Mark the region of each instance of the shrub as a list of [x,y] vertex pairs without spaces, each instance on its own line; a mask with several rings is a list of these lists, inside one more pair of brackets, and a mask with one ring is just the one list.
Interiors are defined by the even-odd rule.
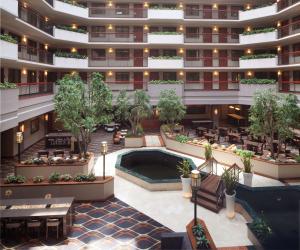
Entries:
[[161,56],[153,57],[152,55],[151,59],[157,59],[164,60],[162,59],[167,60],[174,60],[172,59],[178,60],[183,58],[180,56]]
[[205,150],[205,159],[208,160],[212,158],[212,148],[210,143],[206,143],[204,146]]
[[252,78],[248,79],[242,79],[240,80],[240,84],[267,84],[265,85],[271,84],[275,84],[276,82],[276,80],[274,79],[263,79]]
[[11,83],[6,81],[4,83],[0,83],[0,89],[12,89],[17,88],[17,85],[15,83]]
[[85,8],[87,7],[83,5],[76,2],[77,1],[69,0],[59,0],[59,1],[72,5],[83,8]]
[[74,32],[86,34],[87,32],[87,30],[80,28],[73,28],[72,26],[62,25],[57,25],[55,26],[59,29],[61,29]]
[[149,81],[149,84],[181,84],[185,83],[181,80],[153,80]]
[[37,176],[33,177],[33,182],[36,183],[40,183],[44,181],[44,177],[42,176]]
[[250,31],[246,31],[242,34],[245,35],[249,35],[263,33],[273,32],[277,29],[273,27],[268,27],[270,28],[265,28],[255,29]]
[[240,156],[242,158],[242,162],[244,166],[244,172],[247,173],[251,173],[252,166],[251,162],[251,158],[254,156],[254,152],[247,150],[242,150],[238,149],[237,151],[236,149],[236,154]]
[[238,184],[238,177],[232,173],[233,172],[228,169],[224,169],[224,171],[222,175],[222,178],[224,182],[225,186],[225,190],[227,195],[233,195],[235,193],[237,182]]
[[165,31],[161,31],[159,32],[152,32],[149,34],[162,35],[179,35],[182,33],[176,32],[171,32]]
[[67,52],[57,51],[56,53],[55,51],[55,56],[58,57],[72,58],[81,59],[86,59],[87,57],[87,55],[83,55],[76,53],[71,53]]
[[300,155],[299,155],[295,157],[296,162],[299,163],[300,163]]
[[268,58],[275,58],[276,56],[276,54],[270,54],[264,53],[266,54],[249,55],[241,56],[240,59],[243,60],[259,59]]
[[185,159],[186,160],[184,160],[177,165],[177,168],[180,174],[180,176],[181,174],[183,178],[188,178],[190,177],[191,167],[189,161]]
[[17,44],[18,43],[16,39],[15,39],[11,36],[7,34],[1,34],[0,37],[1,40],[15,44]]
[[55,173],[51,173],[48,179],[49,179],[49,182],[54,183],[59,181],[60,179],[60,174],[57,172],[53,172]]
[[64,174],[60,176],[60,181],[64,181],[67,182],[72,180],[72,176],[69,174]]
[[92,173],[91,173],[87,175],[85,174],[77,174],[74,178],[73,180],[77,182],[92,182],[96,180],[96,178],[94,174]]
[[169,7],[165,6],[167,7],[157,6],[150,6],[149,9],[153,9],[164,10],[177,10],[180,8],[174,7]]
[[260,241],[263,242],[267,240],[272,234],[272,230],[263,218],[256,217],[258,218],[253,219],[255,220],[250,224],[250,227],[253,232]]
[[176,135],[175,140],[181,143],[185,143],[188,142],[189,139],[190,138],[184,135]]
[[210,244],[208,239],[206,237],[203,226],[201,224],[197,224],[197,225],[192,227],[192,232],[196,240],[197,249],[208,249]]
[[167,124],[163,124],[161,127],[162,131],[164,132],[171,133],[172,131],[171,127],[169,127],[171,126]]
[[10,184],[18,184],[23,183],[27,180],[26,179],[24,176],[18,175],[17,176],[13,175],[8,175],[5,180],[5,183]]

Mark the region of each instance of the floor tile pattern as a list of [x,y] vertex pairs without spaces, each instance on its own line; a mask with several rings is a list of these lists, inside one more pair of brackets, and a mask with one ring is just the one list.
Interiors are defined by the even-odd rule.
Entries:
[[[66,239],[56,240],[54,235],[46,241],[44,238],[38,239],[24,237],[17,241],[15,236],[8,241],[1,242],[0,249],[39,249],[64,249],[81,250],[86,249],[117,250],[122,249],[127,250],[156,249],[160,249],[160,238],[162,233],[172,231],[161,224],[116,198],[112,198],[105,202],[77,203],[74,206],[75,213],[74,218],[74,224]],[[45,235],[42,233],[42,237]]]

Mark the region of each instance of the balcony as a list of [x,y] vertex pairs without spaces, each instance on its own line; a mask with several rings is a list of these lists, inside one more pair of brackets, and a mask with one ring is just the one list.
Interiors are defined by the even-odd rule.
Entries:
[[144,7],[128,8],[120,8],[102,7],[90,7],[89,10],[89,15],[90,17],[115,18],[146,18],[147,16],[147,9],[142,8]]
[[115,57],[111,58],[105,57],[100,57],[92,56],[89,62],[89,66],[92,67],[146,67],[147,65],[147,58],[143,57]]
[[84,69],[88,68],[88,58],[78,58],[62,57],[54,55],[53,56],[53,62],[54,66],[62,68],[75,69]]
[[184,67],[184,63],[183,58],[179,57],[178,58],[174,58],[154,57],[149,57],[148,60],[148,68],[155,69],[180,69]]
[[239,62],[237,58],[225,57],[207,57],[203,56],[205,57],[185,57],[184,66],[187,67],[239,67]]
[[183,34],[175,33],[161,32],[163,33],[149,33],[148,36],[148,43],[151,44],[183,44],[184,42],[184,38]]
[[239,43],[239,34],[233,33],[186,33],[185,35],[184,42],[187,43]]
[[18,105],[18,91],[20,91],[17,88],[13,89],[0,89],[0,105],[1,103],[0,110],[0,132],[7,130],[18,125],[17,117]]
[[120,90],[133,91],[134,89],[134,85],[133,81],[107,81],[104,83],[108,84],[109,88],[113,91],[122,91]]
[[204,80],[192,81],[187,80],[185,83],[184,88],[185,90],[190,91],[194,90],[211,91],[234,91],[239,90],[239,82],[235,81],[225,80],[227,81],[208,81]]
[[296,34],[300,33],[300,20],[299,20],[287,24],[280,27],[278,27],[278,37],[280,38]]
[[239,64],[240,68],[252,69],[267,68],[273,68],[278,66],[278,56],[271,58],[266,58],[248,59],[241,59],[239,60]]
[[1,59],[5,59],[16,60],[18,59],[18,45],[14,43],[9,42],[2,40],[0,40],[0,53]]
[[[300,82],[299,80],[295,80],[293,81],[282,81],[278,84],[279,90],[280,92],[289,93],[294,93],[299,95],[300,93]],[[300,101],[300,100],[298,97],[299,101]]]
[[187,7],[185,10],[185,19],[219,19],[232,20],[236,20],[239,18],[238,14],[238,10],[233,9],[229,11],[227,10],[217,9],[219,10],[211,9],[207,9],[209,10],[197,8]]
[[297,3],[300,2],[299,0],[282,0],[278,1],[277,5],[278,7],[278,11],[280,11],[286,8],[288,8],[288,7]]
[[182,19],[184,18],[184,14],[183,10],[179,9],[153,9],[149,8],[148,11],[148,18],[151,19],[161,19],[170,20],[174,19],[175,20]]
[[158,101],[161,91],[166,90],[171,90],[171,89],[175,91],[177,96],[182,98],[184,89],[183,86],[183,84],[154,84],[148,83],[147,88],[148,88],[148,92],[147,92],[150,97],[152,103],[150,104],[156,105]]
[[40,82],[36,83],[20,83],[18,84],[19,92],[19,97],[22,98],[35,97],[43,95],[52,94],[54,93],[54,83],[44,82]]
[[51,35],[53,35],[53,25],[48,22],[46,18],[42,16],[38,13],[32,10],[33,9],[25,8],[24,6],[20,6],[19,9],[19,18],[29,24]]
[[22,60],[30,61],[47,64],[53,64],[53,55],[52,53],[45,50],[38,49],[34,47],[19,45],[18,48],[18,58]]
[[142,32],[135,32],[127,33],[121,32],[123,33],[117,32],[119,33],[107,32],[91,32],[90,35],[90,42],[102,42],[121,43],[139,43],[146,42],[147,40],[147,34]]
[[297,64],[300,64],[300,51],[292,51],[294,52],[282,53],[280,54],[278,60],[279,58],[278,63],[280,65]]
[[253,9],[243,11],[239,11],[239,20],[242,21],[256,18],[260,18],[276,14],[277,12],[277,3],[271,5],[263,7],[260,7]]
[[16,0],[11,0],[9,1],[1,1],[0,4],[0,8],[5,11],[15,16],[18,16],[18,1]]
[[73,31],[71,31],[54,27],[53,34],[53,36],[57,39],[61,40],[74,42],[81,43],[88,43],[88,37],[89,37],[88,33],[81,33]]
[[83,6],[81,7],[77,5],[67,3],[57,0],[53,0],[53,7],[56,11],[61,12],[65,14],[67,14],[84,18],[88,18],[88,8],[87,8]]
[[240,44],[252,44],[259,43],[272,42],[277,40],[278,38],[278,34],[277,30],[273,30],[275,31],[261,33],[245,35],[244,34],[240,34],[239,37]]

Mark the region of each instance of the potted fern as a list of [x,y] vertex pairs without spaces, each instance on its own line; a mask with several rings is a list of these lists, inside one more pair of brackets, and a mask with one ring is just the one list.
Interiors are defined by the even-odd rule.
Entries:
[[206,143],[204,146],[205,150],[205,157],[206,161],[211,159],[212,157],[212,148],[210,143]]
[[244,170],[243,174],[244,180],[244,185],[251,186],[252,186],[252,182],[253,176],[252,167],[251,158],[252,158],[254,154],[252,151],[245,150],[241,150],[236,153],[241,157],[242,162],[244,166]]
[[234,175],[230,169],[224,169],[224,171],[222,175],[222,179],[224,183],[225,187],[225,191],[226,203],[226,213],[227,217],[231,219],[234,218],[235,214],[235,203],[236,191],[236,187],[238,180],[238,176]]
[[180,174],[182,184],[183,196],[187,198],[190,198],[191,196],[191,179],[190,175],[191,171],[191,167],[189,161],[187,160],[183,160],[183,161],[178,164],[180,165],[177,165],[177,168]]

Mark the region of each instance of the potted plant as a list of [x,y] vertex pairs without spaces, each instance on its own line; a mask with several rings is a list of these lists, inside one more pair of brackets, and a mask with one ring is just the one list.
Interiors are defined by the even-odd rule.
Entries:
[[210,143],[206,143],[204,146],[205,150],[205,157],[206,161],[211,159],[212,157],[212,148]]
[[182,183],[183,196],[187,198],[190,198],[191,196],[191,180],[190,176],[191,168],[190,164],[188,160],[183,160],[183,161],[178,164],[180,165],[177,165],[177,168],[179,172],[181,175],[180,175]]
[[235,214],[235,201],[236,191],[236,187],[238,180],[238,176],[233,174],[233,172],[229,169],[224,169],[224,171],[222,175],[222,179],[224,183],[225,187],[225,191],[226,203],[226,214],[228,218],[234,218]]
[[272,230],[263,217],[256,217],[253,221],[252,223],[248,223],[248,237],[255,247],[257,249],[263,249],[263,248],[262,244],[271,237],[273,233]]
[[192,227],[192,231],[194,236],[196,240],[196,243],[197,249],[209,249],[210,247],[210,243],[205,234],[205,230],[201,224],[197,224],[197,225]]
[[243,174],[244,180],[244,185],[251,186],[252,186],[252,182],[253,176],[252,167],[251,158],[253,157],[254,153],[250,151],[246,150],[241,150],[243,151],[239,151],[239,155],[240,155],[242,159],[241,159],[244,166],[244,170]]

